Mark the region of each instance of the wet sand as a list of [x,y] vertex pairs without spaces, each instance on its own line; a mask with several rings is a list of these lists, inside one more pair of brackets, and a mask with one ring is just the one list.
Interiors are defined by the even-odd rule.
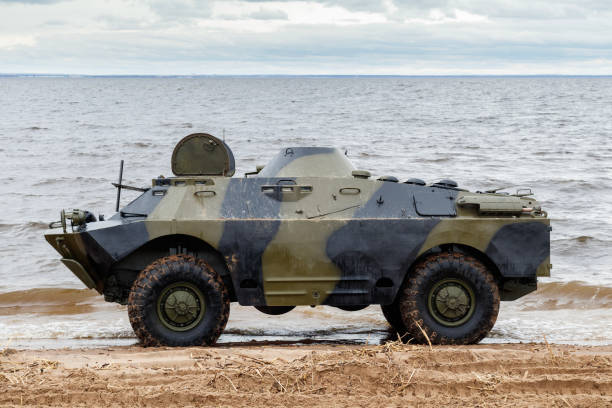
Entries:
[[595,407],[612,405],[612,346],[577,346],[534,344],[493,344],[470,346],[443,346],[435,347],[407,345],[394,342],[376,346],[256,344],[242,343],[206,348],[143,348],[135,346],[104,349],[22,350],[3,349],[0,353],[0,406],[221,406],[244,407],[261,406],[306,407],[381,406],[434,406]]

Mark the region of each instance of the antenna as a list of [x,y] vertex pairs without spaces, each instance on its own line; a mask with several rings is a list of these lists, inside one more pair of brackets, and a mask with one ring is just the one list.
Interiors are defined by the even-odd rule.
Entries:
[[121,160],[120,165],[119,177],[118,182],[117,191],[116,208],[116,212],[120,211],[119,210],[120,200],[122,185],[122,178],[123,174],[124,160]]
[[223,127],[222,134],[222,139],[224,143],[225,141],[225,130]]

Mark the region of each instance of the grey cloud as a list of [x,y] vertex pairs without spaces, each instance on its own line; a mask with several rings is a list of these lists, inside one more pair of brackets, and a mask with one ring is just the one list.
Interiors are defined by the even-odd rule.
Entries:
[[6,3],[19,4],[19,3],[24,4],[50,4],[63,2],[67,1],[71,1],[69,0],[0,0],[0,4]]
[[[0,71],[15,72],[18,61],[24,67],[48,64],[48,71],[89,73],[93,68],[107,72],[180,74],[185,73],[290,73],[351,72],[366,72],[370,69],[399,70],[409,68],[436,69],[472,68],[484,69],[521,64],[546,64],[554,70],[557,66],[599,60],[604,64],[612,58],[612,6],[595,13],[603,3],[595,1],[572,4],[566,0],[560,0],[554,5],[541,0],[531,0],[532,9],[512,1],[421,0],[409,1],[395,0],[398,18],[382,24],[336,26],[332,24],[317,25],[278,24],[278,28],[270,32],[217,28],[210,30],[194,23],[194,19],[211,17],[211,2],[191,0],[162,1],[158,0],[143,0],[155,14],[125,18],[118,12],[100,17],[103,28],[76,36],[69,31],[51,30],[48,34],[39,36],[35,45],[0,49]],[[437,9],[446,16],[453,17],[456,9],[489,16],[490,24],[405,24],[402,19],[427,17],[431,9]],[[254,13],[239,8],[229,18],[287,19],[286,15],[265,2],[259,2]],[[368,1],[318,0],[321,4],[343,5],[348,9],[365,11]],[[378,1],[369,11],[379,7],[387,13],[382,1]],[[583,4],[593,5],[590,11]]]
[[175,0],[171,1],[163,0],[145,0],[144,2],[149,6],[151,10],[164,20],[170,20],[174,19],[181,20],[189,20],[195,18],[201,18],[210,17],[212,13],[212,5],[213,1],[201,0]]
[[384,11],[385,9],[383,1],[379,0],[319,0],[320,3],[331,6],[341,6],[349,10],[360,11],[366,11],[375,12]]
[[288,20],[288,14],[282,10],[274,9],[262,8],[258,8],[260,9],[249,13],[241,14],[229,14],[215,15],[215,19],[228,20],[241,20],[245,19],[264,20]]
[[[387,5],[395,6],[396,17],[419,17],[428,15],[431,10],[438,10],[450,16],[456,8],[474,14],[503,18],[533,18],[544,19],[581,18],[594,12],[610,10],[610,2],[606,0],[586,0],[578,2],[574,0],[558,0],[553,2],[546,0],[416,0],[309,0],[327,6],[339,6],[352,11],[379,12],[389,12]],[[268,3],[270,0],[244,0],[248,2],[261,3]],[[292,0],[279,0],[287,2]]]
[[434,9],[439,10],[448,15],[455,10],[460,10],[479,15],[500,18],[535,18],[547,20],[547,19],[564,18],[568,17],[573,18],[580,17],[593,10],[583,3],[579,3],[569,0],[560,0],[553,2],[544,0],[516,1],[459,0],[418,0],[414,1],[402,0],[395,0],[394,4],[399,8],[398,12],[402,14],[420,14]]
[[[384,5],[382,0],[307,0],[315,3],[319,3],[328,6],[339,6],[344,8],[348,10],[357,11],[366,11],[375,12],[384,11],[385,9]],[[244,0],[242,1],[253,3],[269,3],[277,0]],[[290,2],[296,0],[280,0],[280,2]]]
[[287,13],[281,10],[261,8],[256,11],[249,14],[249,17],[253,19],[264,20],[287,20],[288,18]]
[[[210,33],[204,38],[194,34],[190,41],[179,35],[166,35],[161,42],[156,33],[120,33],[94,34],[80,38],[63,37],[43,40],[36,51],[38,55],[52,57],[60,50],[74,50],[70,56],[77,58],[98,58],[112,60],[190,61],[194,63],[212,61],[230,61],[306,62],[316,59],[334,60],[340,63],[344,61],[358,61],[362,64],[370,64],[374,61],[402,61],[405,65],[417,61],[452,59],[464,61],[476,60],[517,61],[562,61],[571,59],[612,58],[612,40],[607,39],[601,43],[569,41],[575,33],[569,32],[567,37],[544,35],[536,31],[538,24],[523,27],[525,31],[532,31],[534,40],[521,40],[513,38],[514,27],[510,25],[497,27],[502,38],[493,39],[477,29],[457,33],[450,27],[431,26],[426,28],[383,24],[369,26],[365,36],[362,27],[342,27],[324,26],[314,30],[309,26],[291,26],[275,32],[265,33],[230,33],[226,32]],[[94,50],[87,47],[88,42],[104,45]],[[593,37],[597,36],[597,32],[590,32]]]
[[69,25],[71,23],[67,20],[54,19],[52,20],[48,20],[41,24],[41,26],[52,27],[60,27]]
[[149,27],[151,24],[146,23],[140,19],[130,18],[126,18],[118,16],[112,15],[101,15],[96,18],[96,21],[104,24],[108,30],[131,30],[141,28]]

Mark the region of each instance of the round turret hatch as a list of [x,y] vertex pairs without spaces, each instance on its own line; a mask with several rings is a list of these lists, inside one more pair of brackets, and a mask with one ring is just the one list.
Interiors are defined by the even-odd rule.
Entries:
[[226,176],[231,177],[235,171],[235,165],[233,153],[229,147],[221,140],[209,134],[203,133],[196,133],[187,136],[177,143],[172,155],[171,164],[173,173],[177,176],[197,176],[201,175],[216,176]]
[[320,147],[288,147],[282,149],[263,169],[258,175],[258,177],[351,177],[354,168],[346,156],[338,148]]

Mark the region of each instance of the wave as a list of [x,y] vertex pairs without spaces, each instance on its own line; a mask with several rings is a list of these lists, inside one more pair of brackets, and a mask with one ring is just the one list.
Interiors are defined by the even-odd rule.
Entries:
[[70,303],[74,304],[92,300],[99,296],[95,291],[87,289],[53,288],[33,288],[31,289],[0,293],[0,307],[16,305],[31,305],[35,304],[42,305],[53,305]]
[[113,157],[113,155],[112,154],[98,151],[78,151],[74,152],[70,152],[71,156],[76,156],[89,158],[102,157]]
[[589,285],[579,281],[571,281],[569,282],[553,282],[539,283],[537,291],[528,297],[524,298],[525,306],[522,310],[548,310],[571,309],[600,309],[612,308],[612,287]]
[[142,148],[146,148],[155,146],[152,144],[154,143],[144,142],[128,142],[124,143],[124,146],[129,147],[134,146],[132,147]]
[[569,183],[566,185],[561,186],[558,190],[561,193],[568,193],[572,194],[577,192],[588,191],[601,191],[602,187],[606,187],[601,183],[582,182],[578,183]]
[[0,316],[9,316],[23,314],[54,315],[66,315],[90,313],[94,311],[96,306],[102,303],[102,299],[94,290],[84,289],[46,288],[35,288],[33,289],[9,292],[0,294]]
[[[51,288],[34,288],[32,289],[0,293],[0,316],[27,314],[53,315],[82,314],[90,313],[106,304],[98,293],[93,290],[85,289]],[[546,282],[538,284],[538,290],[532,294],[520,300],[523,310],[595,309],[605,309],[612,308],[612,287],[591,285],[578,281],[568,282]],[[240,334],[238,331],[232,334]]]
[[551,247],[555,256],[570,256],[575,257],[577,256],[582,258],[587,251],[592,256],[600,257],[601,256],[607,256],[609,249],[612,244],[612,240],[601,239],[588,235],[582,235],[559,239],[551,240]]
[[596,238],[592,236],[586,235],[579,235],[581,236],[577,236],[566,238],[553,240],[553,242],[557,243],[568,242],[575,242],[584,243],[592,241],[601,241]]
[[[119,126],[106,123],[106,124],[85,123],[81,123],[77,126],[80,128],[84,128],[93,130],[106,129],[115,129],[119,128]],[[97,112],[88,112],[88,114],[92,114]]]
[[45,127],[31,126],[33,127],[29,127],[22,129],[25,130],[30,130],[34,131],[45,130],[49,130],[49,129]]
[[76,182],[98,183],[105,183],[109,182],[109,179],[100,177],[91,177],[78,176],[74,177],[60,177],[48,178],[40,180],[31,185],[34,187],[44,186],[49,185],[63,183],[68,183],[73,184]]
[[548,282],[539,284],[538,292],[550,295],[569,295],[574,298],[582,298],[580,299],[599,297],[606,297],[612,299],[612,287],[602,286],[598,286],[586,284],[580,281],[571,281],[569,282]]
[[581,235],[577,236],[574,236],[566,238],[556,239],[552,240],[552,243],[557,244],[598,244],[611,245],[612,241],[604,239],[600,239],[593,236],[587,235]]
[[193,128],[193,124],[188,122],[183,122],[185,123],[162,123],[158,126],[165,127],[170,127],[189,128]]
[[424,159],[420,160],[424,162],[435,163],[439,163],[448,162],[452,160],[451,158],[447,157],[438,157],[440,158]]
[[10,224],[6,223],[0,223],[0,231],[7,231],[15,229],[24,230],[44,230],[48,229],[49,223],[44,222],[40,221],[30,221],[30,222]]
[[103,334],[98,333],[87,335],[78,335],[70,337],[78,340],[103,339],[137,339],[137,337],[132,330],[125,330],[109,333],[101,333]]

